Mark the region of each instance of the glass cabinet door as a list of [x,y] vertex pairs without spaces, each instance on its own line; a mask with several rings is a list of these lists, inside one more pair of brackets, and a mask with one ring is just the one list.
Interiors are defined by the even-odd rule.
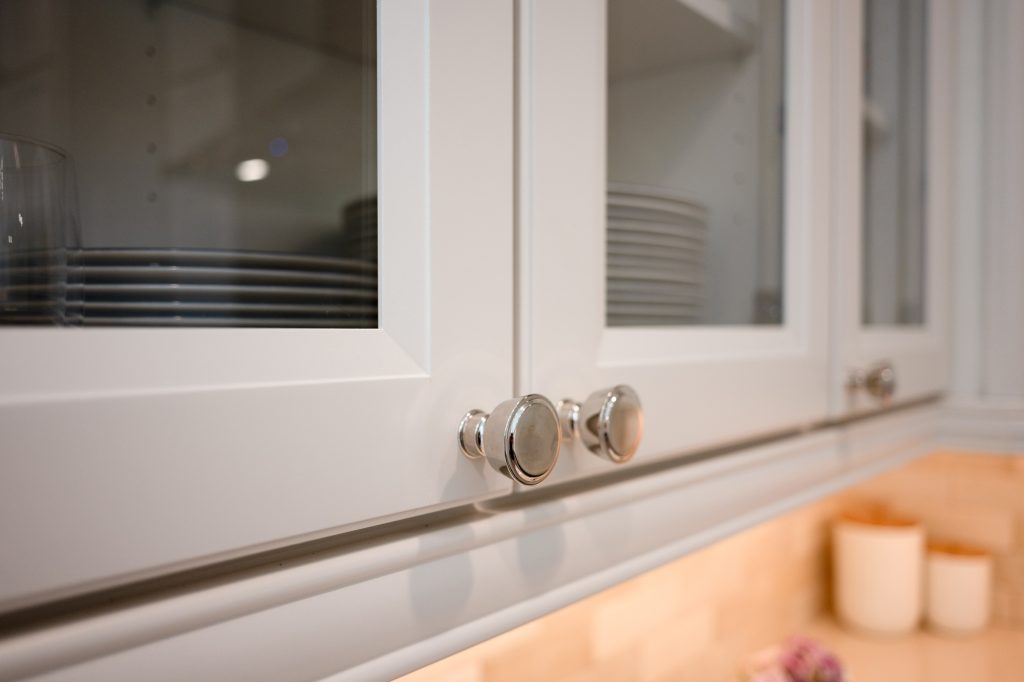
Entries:
[[374,0],[266,2],[100,0],[92,3],[7,1],[5,5],[5,66],[0,83],[0,150],[6,194],[0,245],[0,323],[31,325],[210,327],[377,327],[377,14]]
[[[509,480],[460,456],[454,433],[467,409],[492,407],[512,397],[513,2],[369,0],[0,0],[0,431],[5,435],[0,467],[0,612],[76,591],[361,526],[371,521],[507,493]],[[486,307],[467,303],[467,287],[486,296]]]
[[[634,387],[644,407],[644,432],[639,457],[664,456],[807,424],[826,414],[826,278],[828,253],[829,35],[831,10],[828,4],[802,1],[575,0],[565,3],[528,2],[521,16],[520,121],[520,229],[529,269],[520,273],[523,328],[520,346],[527,355],[518,379],[531,391],[582,398],[595,390],[623,383]],[[567,474],[603,465],[580,448],[558,466]],[[586,48],[565,51],[566,43]]]
[[946,0],[867,0],[851,3],[837,2],[837,74],[836,222],[838,241],[835,289],[838,316],[832,404],[834,414],[883,407],[887,404],[937,393],[945,386],[945,305],[948,283],[943,279],[951,193],[949,182],[949,92],[951,87],[949,9]]
[[721,3],[725,15],[715,20],[689,4],[673,0],[641,3],[613,0],[608,4],[607,147],[607,322],[610,327],[779,325],[784,319],[784,184],[785,152],[784,3],[780,0]]
[[890,1],[868,0],[864,3],[863,59],[863,109],[865,118],[863,132],[862,300],[863,308],[862,323],[866,326],[921,326],[925,318],[926,186],[927,74],[927,0],[906,0]]

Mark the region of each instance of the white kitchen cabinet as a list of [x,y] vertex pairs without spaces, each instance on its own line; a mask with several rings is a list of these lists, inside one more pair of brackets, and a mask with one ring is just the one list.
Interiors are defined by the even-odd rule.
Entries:
[[[571,2],[524,2],[520,18],[519,261],[519,382],[528,390],[581,400],[592,391],[624,383],[634,388],[643,404],[644,432],[637,459],[642,460],[802,427],[827,415],[828,260],[830,247],[831,7],[820,2],[645,2],[575,0]],[[558,470],[562,476],[609,466],[580,448],[564,452]],[[659,203],[670,206],[661,217],[629,211]],[[670,217],[671,204],[691,213],[677,220]]]
[[[592,0],[305,2],[286,12],[280,3],[167,2],[151,8],[123,0],[93,3],[0,1],[4,20],[27,46],[1,57],[0,129],[55,144],[40,148],[76,163],[79,211],[64,235],[80,260],[69,257],[61,298],[30,299],[73,328],[10,325],[0,329],[0,429],[4,437],[0,483],[0,612],[157,575],[452,507],[466,510],[513,492],[508,477],[460,453],[455,431],[464,415],[528,393],[583,401],[597,390],[629,385],[644,407],[638,464],[805,431],[865,404],[844,389],[847,370],[889,359],[899,376],[898,400],[930,395],[943,388],[943,195],[948,163],[942,143],[948,90],[939,42],[948,27],[937,10],[929,23],[929,49],[928,136],[928,203],[907,252],[917,265],[919,310],[903,307],[899,327],[861,322],[861,119],[879,120],[861,94],[861,6],[805,0]],[[362,257],[361,274],[326,272],[328,280],[363,281],[360,298],[302,318],[287,280],[326,276],[310,259],[342,259]],[[220,286],[187,278],[214,275],[210,252],[310,263],[313,275],[254,266],[242,273],[276,294],[256,303],[250,280],[236,282],[238,297],[212,298]],[[614,469],[576,443],[565,444],[550,482]],[[9,294],[54,271],[37,265],[3,270],[30,279],[1,281]],[[1,310],[5,322],[46,321],[15,296]],[[141,283],[161,292],[159,301],[108,294]],[[869,291],[882,309],[892,302],[885,287]],[[619,434],[630,440],[640,432],[635,421]],[[363,6],[361,21],[343,13]]]
[[[914,0],[898,3],[867,0],[860,2],[836,2],[835,165],[833,320],[832,414],[839,415],[876,409],[888,400],[905,401],[941,393],[947,385],[950,274],[949,231],[955,207],[951,164],[953,145],[952,107],[954,46],[950,3],[945,0]],[[850,386],[851,377],[867,378],[882,368],[889,368],[895,389],[887,399]]]
[[[379,319],[327,321],[330,328],[234,328],[231,317],[195,318],[219,328],[172,328],[176,317],[113,320],[132,329],[93,325],[86,278],[85,327],[7,326],[0,329],[0,473],[0,610],[348,528],[410,512],[509,492],[509,480],[460,456],[454,430],[467,408],[491,408],[512,396],[512,252],[513,28],[511,0],[387,0],[376,3],[140,3],[121,0],[22,3],[3,1],[0,25],[10,40],[0,88],[0,130],[37,137],[51,132],[77,161],[82,250],[198,247],[305,253],[294,232],[337,220],[342,203],[359,192],[379,192]],[[244,185],[241,161],[253,155],[270,159],[267,179]],[[7,156],[8,191],[19,179]],[[377,255],[376,226],[364,244]],[[76,89],[84,79],[96,86],[84,94]],[[110,311],[122,302],[102,300]]]
[[[70,327],[0,326],[0,678],[52,673],[54,679],[129,679],[145,668],[169,676],[384,678],[400,674],[931,450],[942,410],[934,400],[859,420],[845,417],[938,395],[945,386],[946,227],[950,206],[951,25],[946,0],[872,3],[882,11],[927,13],[927,23],[879,20],[880,27],[910,31],[865,45],[865,6],[849,0],[373,0],[94,2],[0,0],[0,59],[0,129],[43,141],[44,158],[74,156],[81,216],[74,248],[87,253],[190,252],[192,260],[135,263],[132,283],[159,284],[162,300],[103,297],[124,262],[69,262],[68,294],[53,308]],[[580,402],[583,432],[600,422],[601,389],[634,388],[643,406],[643,437],[631,462],[615,465],[566,440],[551,476],[533,493],[461,452],[456,430],[472,407],[486,411],[526,393]],[[327,270],[309,259],[361,258],[362,303],[327,306],[315,320],[288,311],[294,301],[188,297],[202,254],[219,249],[308,264],[315,279]],[[890,361],[898,384],[890,404],[847,389],[850,371],[869,369]],[[864,59],[897,61],[886,77],[926,72],[925,89],[865,79]],[[507,433],[468,431],[461,445],[472,453],[511,441]],[[16,296],[0,305],[4,322],[40,321]],[[273,275],[280,298],[284,274],[245,271],[239,288]],[[24,285],[1,259],[0,288]],[[633,441],[639,420],[605,435]],[[284,630],[299,644],[290,657],[278,646]],[[891,189],[904,200],[897,211],[878,197]],[[531,429],[524,441],[551,439],[552,430]]]

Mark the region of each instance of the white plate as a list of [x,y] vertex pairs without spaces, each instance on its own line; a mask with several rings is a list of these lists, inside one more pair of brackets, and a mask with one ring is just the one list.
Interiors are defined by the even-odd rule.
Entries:
[[624,261],[610,258],[606,267],[606,282],[684,282],[688,283],[703,281],[704,277],[704,269],[696,264],[684,262],[654,262],[643,259],[633,259],[636,264],[628,264]]
[[703,217],[634,207],[607,205],[606,210],[606,218],[617,220],[623,220],[647,222],[666,222],[672,224],[686,225],[696,229],[706,230],[707,222]]
[[377,328],[377,318],[258,318],[236,317],[158,316],[116,317],[91,316],[81,317],[71,316],[67,321],[69,325],[96,326],[145,327],[263,327],[290,328]]
[[642,303],[638,302],[616,302],[608,301],[607,310],[609,314],[625,315],[629,314],[638,315],[663,315],[667,316],[680,315],[691,315],[698,311],[700,303],[695,301],[686,303],[674,302],[659,302],[655,301]]
[[87,315],[96,314],[108,316],[127,315],[189,314],[193,315],[228,314],[239,316],[257,315],[270,316],[292,315],[305,316],[342,317],[352,315],[363,317],[371,317],[377,314],[376,305],[335,305],[331,303],[318,304],[306,303],[268,303],[201,301],[105,301],[85,300],[68,302],[67,309],[73,312]]
[[375,263],[354,259],[298,254],[229,250],[198,249],[148,248],[87,248],[71,253],[69,259],[74,265],[189,265],[209,267],[295,269],[303,271],[322,270],[341,272],[359,271],[364,272],[376,272],[377,267]]
[[703,263],[703,251],[692,249],[666,248],[662,246],[638,243],[628,243],[621,241],[609,241],[606,248],[609,256],[614,257],[620,256],[629,257],[673,260],[681,262]]
[[653,247],[657,249],[670,249],[688,254],[695,258],[703,258],[704,246],[693,240],[679,237],[670,237],[656,234],[644,233],[633,231],[607,230],[606,239],[610,249],[612,244],[630,246],[640,246]]
[[644,291],[612,290],[606,291],[606,297],[609,302],[636,303],[664,303],[668,304],[683,303],[697,305],[703,302],[704,298],[696,287],[687,290],[677,291]]
[[629,208],[623,208],[608,206],[605,214],[606,220],[642,223],[653,222],[684,226],[703,233],[707,231],[707,223],[703,220],[693,217],[657,211],[651,211]]
[[659,283],[653,283],[613,282],[606,286],[606,296],[612,297],[617,296],[623,297],[629,300],[651,300],[655,299],[674,300],[690,300],[694,297],[702,295],[702,288],[699,283],[673,283],[669,284]]
[[692,296],[699,292],[703,283],[698,281],[688,282],[637,282],[633,280],[613,280],[606,283],[604,288],[609,293],[660,294],[686,295]]
[[631,234],[636,233],[666,236],[686,240],[695,244],[702,245],[706,242],[706,232],[691,225],[682,225],[659,221],[624,220],[609,218],[607,222],[608,233],[616,233]]
[[37,326],[42,325],[55,326],[59,326],[54,317],[45,315],[26,315],[0,314],[0,327],[7,325],[30,325]]
[[693,308],[703,306],[705,299],[698,294],[682,292],[667,293],[663,292],[647,293],[643,294],[626,292],[606,292],[606,303],[611,304],[629,306],[637,305],[682,306]]
[[700,320],[694,317],[672,318],[663,318],[647,316],[609,316],[606,320],[607,327],[657,327],[680,326],[696,326],[700,325]]
[[615,311],[621,313],[633,311],[639,306],[653,306],[644,310],[647,312],[657,312],[664,314],[694,313],[703,308],[703,300],[691,298],[682,298],[652,297],[636,300],[620,296],[609,296],[606,305]]
[[690,259],[666,257],[662,254],[656,255],[640,256],[622,255],[615,253],[609,253],[606,261],[607,267],[628,268],[648,268],[658,270],[666,270],[676,272],[683,272],[693,275],[699,275],[703,270],[700,262]]
[[667,269],[639,268],[613,267],[609,266],[606,273],[607,281],[612,282],[620,281],[638,283],[651,281],[660,282],[685,283],[693,283],[695,279],[694,273],[685,271],[679,272]]
[[696,239],[704,240],[708,231],[707,224],[700,221],[679,218],[666,214],[643,214],[625,213],[609,209],[605,216],[607,225],[629,228],[634,227],[640,228],[650,225],[668,225],[685,232]]
[[703,225],[707,224],[707,215],[705,211],[696,211],[683,209],[677,210],[670,207],[656,205],[646,205],[641,202],[633,202],[617,203],[610,200],[606,205],[606,213],[611,216],[623,218],[647,220],[657,220],[662,219],[669,222],[686,224]]
[[67,267],[69,282],[96,283],[123,283],[144,282],[159,283],[260,284],[289,286],[294,285],[328,285],[377,289],[376,273],[344,271],[339,272],[244,268],[204,267],[165,265],[96,266],[88,265]]
[[659,320],[665,323],[672,323],[681,324],[700,320],[700,310],[693,308],[670,311],[655,311],[651,312],[610,309],[606,312],[606,320],[632,320],[631,324],[640,324],[639,319]]
[[661,187],[646,186],[621,183],[607,183],[607,199],[609,204],[637,206],[643,208],[651,208],[676,212],[685,212],[706,215],[706,209],[704,205],[681,192]]
[[[102,297],[127,298],[134,300],[207,300],[211,299],[244,300],[264,302],[284,299],[293,301],[360,300],[377,300],[377,290],[329,287],[295,287],[243,285],[166,284],[68,284],[67,289],[68,300],[95,299]],[[40,287],[29,287],[36,290]]]
[[[686,271],[672,270],[656,271],[652,270],[650,276],[642,278],[638,277],[626,277],[611,275],[606,278],[606,288],[625,288],[639,290],[671,290],[682,289],[689,290],[703,285],[705,279],[702,273],[694,271]],[[620,272],[624,270],[635,270],[632,268],[618,268]]]
[[37,299],[9,300],[0,305],[0,316],[16,314],[48,315],[48,311],[55,310],[59,308],[64,303],[58,298],[52,298],[48,299]]
[[645,297],[617,294],[608,294],[607,299],[607,304],[621,307],[642,306],[650,305],[662,308],[661,312],[670,312],[677,309],[694,309],[703,306],[703,299],[692,295],[662,296],[658,295]]
[[35,267],[39,266],[52,267],[58,266],[65,262],[68,251],[40,250],[32,250],[28,251],[12,251],[5,255],[5,262],[16,267]]

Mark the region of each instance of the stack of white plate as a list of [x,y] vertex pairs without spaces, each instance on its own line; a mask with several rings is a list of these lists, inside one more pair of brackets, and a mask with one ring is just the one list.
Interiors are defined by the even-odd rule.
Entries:
[[[54,323],[93,326],[280,327],[377,327],[377,264],[353,259],[225,250],[98,248],[72,251],[58,276],[43,277],[43,273],[54,268],[49,264],[25,264],[6,281],[6,310],[0,311],[0,323]],[[61,291],[61,320],[53,320],[53,289]]]
[[673,192],[654,188],[609,184],[607,198],[607,325],[612,326],[681,325],[698,323],[700,319],[707,219],[706,208]]
[[343,213],[344,223],[341,254],[357,259],[377,263],[378,254],[378,202],[376,196],[371,196],[366,198],[352,202],[346,206]]

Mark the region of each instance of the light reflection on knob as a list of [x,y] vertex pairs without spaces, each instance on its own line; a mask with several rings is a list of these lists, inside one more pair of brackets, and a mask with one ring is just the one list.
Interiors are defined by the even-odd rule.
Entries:
[[614,463],[623,463],[631,459],[638,449],[643,432],[643,418],[642,407],[637,393],[628,386],[621,385],[595,392],[581,403],[568,399],[559,402],[558,410],[562,425],[563,439],[578,438],[589,451]]
[[558,458],[561,436],[558,415],[552,403],[541,395],[532,394],[503,402],[489,414],[479,410],[471,410],[464,415],[459,426],[458,441],[463,454],[470,459],[485,458],[494,469],[520,483],[527,485],[535,485],[543,481],[550,473]]

